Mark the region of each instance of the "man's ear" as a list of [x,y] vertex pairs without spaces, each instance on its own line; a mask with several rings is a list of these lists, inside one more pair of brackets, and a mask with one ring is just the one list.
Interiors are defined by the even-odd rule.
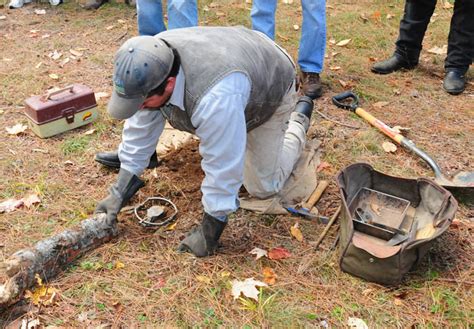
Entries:
[[165,88],[165,92],[168,93],[172,93],[174,89],[176,82],[176,77],[170,77],[167,79],[167,83]]

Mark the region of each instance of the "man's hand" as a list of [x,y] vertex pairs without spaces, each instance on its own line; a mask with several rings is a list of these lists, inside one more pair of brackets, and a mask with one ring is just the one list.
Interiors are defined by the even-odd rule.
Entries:
[[144,183],[135,175],[129,172],[124,169],[120,169],[116,183],[111,186],[109,190],[109,195],[98,204],[96,208],[95,213],[107,213],[107,218],[111,221],[117,219],[117,216],[123,205],[127,203],[138,190],[139,189],[144,186]]
[[100,201],[95,210],[95,213],[103,213],[107,214],[107,219],[110,221],[116,221],[118,213],[119,213],[122,206],[122,199],[117,197],[112,194],[108,194],[110,195]]

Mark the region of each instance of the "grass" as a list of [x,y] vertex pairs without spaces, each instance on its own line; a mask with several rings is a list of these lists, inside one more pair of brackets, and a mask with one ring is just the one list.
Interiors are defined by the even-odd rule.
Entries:
[[[177,202],[180,211],[176,229],[172,231],[141,229],[132,215],[120,214],[121,237],[83,257],[50,284],[61,291],[57,304],[32,313],[46,326],[85,327],[109,324],[113,327],[318,327],[323,320],[331,327],[346,327],[349,316],[361,318],[371,327],[463,328],[472,327],[472,287],[465,282],[472,282],[471,210],[461,204],[457,216],[462,223],[448,231],[423,262],[399,287],[393,288],[371,284],[341,272],[338,265],[338,253],[328,251],[336,236],[337,226],[332,228],[319,251],[308,251],[308,242],[315,241],[323,229],[322,225],[305,221],[299,222],[305,238],[303,245],[291,238],[288,233],[295,217],[259,215],[246,211],[234,213],[222,239],[223,247],[220,255],[200,260],[174,252],[181,238],[201,218],[199,171],[192,171],[186,180],[180,172],[169,170],[166,162],[156,170],[143,174],[147,184],[131,203],[135,204],[154,194],[164,196]],[[370,70],[374,58],[383,59],[391,54],[403,8],[403,0],[386,1],[328,1],[327,57],[322,76],[326,93],[315,104],[331,121],[314,114],[312,132],[322,143],[322,159],[331,166],[319,174],[328,179],[349,163],[364,161],[390,174],[409,177],[429,177],[432,173],[420,160],[400,149],[394,154],[385,154],[380,145],[387,139],[354,114],[337,109],[331,104],[330,96],[350,88],[359,94],[364,108],[388,124],[412,127],[408,137],[435,157],[446,172],[472,168],[473,163],[466,151],[472,148],[472,85],[462,96],[452,97],[442,91],[438,75],[442,76],[443,57],[423,52],[419,69],[386,76],[373,75]],[[126,39],[137,34],[133,8],[111,1],[98,11],[82,11],[74,1],[51,9],[48,5],[30,4],[19,10],[0,10],[8,18],[0,21],[0,45],[8,44],[0,50],[0,122],[6,127],[25,121],[21,107],[25,98],[54,86],[79,82],[110,94],[113,52]],[[106,115],[106,100],[99,100],[100,119],[91,125],[44,140],[30,133],[13,137],[0,130],[0,202],[11,197],[20,198],[37,191],[42,201],[38,207],[0,215],[0,261],[17,250],[75,224],[89,216],[116,177],[115,172],[103,169],[92,160],[96,152],[115,149],[120,141],[122,124]],[[250,4],[239,0],[199,1],[200,25],[250,25]],[[296,59],[300,34],[292,25],[301,23],[299,1],[292,5],[278,4],[276,40]],[[252,277],[263,281],[262,269],[271,266],[278,275],[276,285],[263,289],[258,301],[231,298],[231,280]],[[446,44],[451,11],[442,9],[440,4],[424,41],[425,49]],[[292,252],[292,257],[283,261],[255,260],[247,253],[255,247],[269,248],[283,245]],[[47,55],[54,50],[67,54],[76,48],[84,48],[80,61],[72,61],[61,68]],[[337,202],[338,189],[332,184],[317,206],[322,214],[331,215]],[[297,272],[303,257],[311,257],[311,265],[302,273]],[[329,41],[352,38],[346,47],[338,47]],[[32,16],[31,10],[37,7],[46,8],[48,14]],[[180,167],[193,160],[198,167],[200,159],[196,156],[180,161]],[[388,100],[389,106],[374,108],[372,103]],[[173,161],[186,154],[174,152],[167,161]],[[360,127],[352,130],[333,121]],[[59,74],[59,82],[48,77],[50,73]],[[29,37],[32,29],[40,30],[37,37]],[[96,129],[92,135],[82,134],[90,129]],[[209,282],[197,280],[199,276],[209,278]],[[124,268],[116,268],[117,261],[123,263]],[[331,66],[340,66],[341,70],[330,70]],[[31,151],[43,148],[47,153]],[[344,88],[339,79],[349,84]]]

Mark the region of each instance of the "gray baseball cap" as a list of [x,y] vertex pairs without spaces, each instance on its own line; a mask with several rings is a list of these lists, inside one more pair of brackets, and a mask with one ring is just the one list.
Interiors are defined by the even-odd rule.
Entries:
[[111,98],[108,104],[108,111],[111,116],[117,119],[127,119],[136,113],[146,98],[147,94],[161,84],[169,74],[173,64],[174,56],[171,48],[158,38],[150,36],[138,36],[127,40],[120,48],[115,55],[113,80],[114,88]]

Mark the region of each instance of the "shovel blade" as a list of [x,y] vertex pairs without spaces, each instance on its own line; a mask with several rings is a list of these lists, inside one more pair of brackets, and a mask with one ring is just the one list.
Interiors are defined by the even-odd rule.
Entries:
[[454,176],[452,180],[448,180],[443,177],[440,179],[435,179],[435,181],[444,187],[452,193],[459,202],[469,205],[474,205],[474,172],[460,172]]

